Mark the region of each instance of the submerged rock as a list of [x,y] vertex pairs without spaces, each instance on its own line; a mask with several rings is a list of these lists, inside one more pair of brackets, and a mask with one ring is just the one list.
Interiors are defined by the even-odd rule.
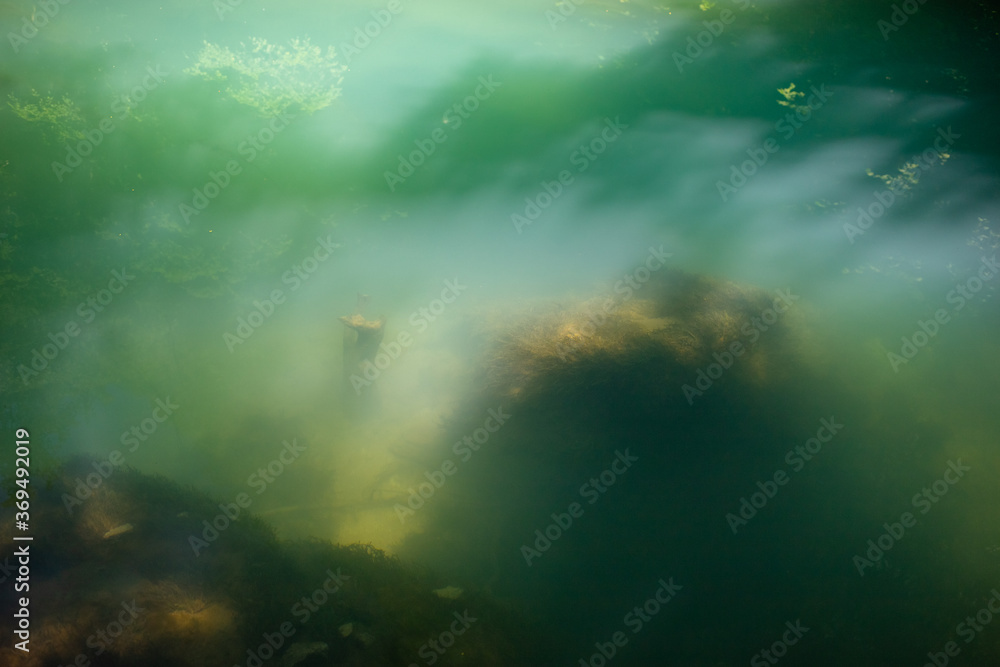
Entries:
[[623,298],[601,297],[566,303],[541,303],[487,315],[477,326],[478,333],[491,342],[484,356],[481,382],[487,392],[514,408],[528,405],[547,412],[571,406],[574,412],[588,417],[608,413],[610,399],[620,406],[646,406],[662,413],[687,412],[694,402],[717,399],[725,394],[713,385],[743,388],[743,395],[776,386],[797,373],[807,343],[797,296],[786,290],[769,290],[664,269],[641,289]]
[[[31,653],[15,649],[13,633],[0,638],[0,664],[12,667],[83,663],[169,667],[210,667],[239,664],[271,664],[283,667],[340,664],[361,667],[412,663],[419,646],[451,624],[453,610],[431,591],[430,575],[413,571],[370,545],[337,546],[318,540],[284,543],[277,540],[272,529],[251,513],[224,524],[217,501],[163,479],[119,469],[83,501],[70,495],[91,463],[81,460],[45,474],[52,481],[39,491],[31,506],[37,521],[36,544],[45,545],[44,556],[31,571]],[[483,666],[547,664],[544,660],[532,662],[543,639],[541,632],[529,634],[521,617],[506,618],[484,598],[469,604],[469,614],[500,618],[485,631],[476,626],[462,637],[462,650],[442,655],[437,665],[446,667],[472,655]],[[261,638],[288,632],[287,625],[301,632],[280,658],[247,658],[277,652]],[[1,587],[0,607],[16,607],[14,587]],[[16,560],[15,544],[0,545],[0,562]],[[14,533],[13,512],[0,521],[0,532]],[[289,601],[310,600],[291,609]],[[67,512],[66,497],[75,500]]]

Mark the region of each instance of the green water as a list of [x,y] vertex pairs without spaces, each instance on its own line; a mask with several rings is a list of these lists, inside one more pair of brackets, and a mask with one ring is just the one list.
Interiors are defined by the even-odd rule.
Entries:
[[[31,430],[35,483],[73,457],[112,458],[228,502],[243,492],[280,537],[375,545],[449,584],[511,604],[545,632],[564,664],[601,664],[618,631],[623,639],[606,663],[618,665],[920,665],[954,641],[953,664],[988,665],[1000,659],[1000,623],[961,624],[986,606],[1000,582],[997,289],[997,13],[984,3],[616,2],[511,0],[498,6],[446,1],[109,3],[74,0],[66,4],[3,3],[0,57],[0,226],[3,428]],[[687,293],[683,274],[791,295],[788,320],[802,334],[793,351],[756,324],[740,340],[776,346],[766,366],[752,367],[759,388],[652,383],[645,363],[617,369],[614,384],[582,374],[566,390],[532,398],[494,391],[484,358],[526,317],[611,296],[633,303]],[[385,321],[381,368],[346,380],[342,317],[355,313],[360,292],[370,296],[362,316]],[[681,586],[659,612],[640,622],[629,611],[657,594],[661,579]],[[512,416],[476,448],[457,445],[499,408]],[[575,502],[583,511],[542,553],[535,540]],[[447,480],[415,510],[412,491],[437,479]],[[822,449],[801,454],[826,419]],[[740,521],[741,501],[770,496]],[[0,461],[9,494],[14,453]],[[581,488],[609,468],[615,481]]]

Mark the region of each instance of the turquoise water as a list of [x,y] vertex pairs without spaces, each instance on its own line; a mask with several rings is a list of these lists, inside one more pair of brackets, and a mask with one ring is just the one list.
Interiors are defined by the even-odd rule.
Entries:
[[[1,8],[0,227],[4,428],[31,430],[36,481],[79,455],[163,477],[227,503],[248,492],[252,511],[286,540],[312,537],[338,544],[371,544],[450,585],[512,605],[550,640],[564,664],[922,664],[954,642],[954,663],[992,665],[1000,654],[1000,633],[982,615],[974,632],[963,620],[986,607],[1000,581],[1000,532],[997,527],[997,254],[996,11],[981,3],[610,2],[518,0],[487,6],[455,2],[178,2],[148,6],[77,0],[64,4],[5,3]],[[369,363],[339,317],[384,323]],[[593,316],[610,297],[618,324],[608,330]],[[704,357],[685,357],[684,337],[705,337]],[[660,592],[657,614],[629,613]],[[0,461],[9,487],[14,454]]]

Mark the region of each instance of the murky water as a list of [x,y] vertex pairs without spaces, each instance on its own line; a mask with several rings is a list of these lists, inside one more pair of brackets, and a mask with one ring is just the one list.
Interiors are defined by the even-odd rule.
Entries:
[[[518,0],[490,6],[450,1],[118,3],[3,4],[0,160],[4,429],[31,431],[33,484],[79,455],[154,474],[243,507],[273,526],[280,538],[373,545],[455,587],[509,604],[542,630],[567,665],[922,664],[944,654],[960,664],[992,664],[1000,655],[1000,631],[991,624],[1000,578],[997,430],[998,139],[994,122],[998,16],[986,3],[611,2]],[[14,453],[0,460],[7,495],[14,494]],[[414,648],[382,664],[432,664]],[[460,665],[458,647],[437,657]]]

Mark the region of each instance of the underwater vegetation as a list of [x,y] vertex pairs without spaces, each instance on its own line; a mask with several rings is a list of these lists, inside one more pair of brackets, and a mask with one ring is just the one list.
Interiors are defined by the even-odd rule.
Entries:
[[[541,305],[486,321],[485,327],[495,326],[483,363],[484,385],[514,407],[537,402],[582,406],[597,392],[601,402],[613,395],[615,403],[654,406],[659,413],[683,412],[696,402],[711,396],[713,386],[745,387],[757,391],[780,385],[795,374],[811,344],[794,294],[715,280],[678,271],[662,271],[637,297],[615,300],[599,296],[582,302]],[[598,415],[606,412],[598,404]]]
[[[14,650],[8,638],[0,648],[0,662],[12,665],[72,664],[82,654],[95,665],[258,665],[345,665],[411,665],[435,657],[435,665],[553,665],[552,633],[543,637],[534,621],[492,597],[510,583],[510,564],[503,549],[535,521],[531,510],[509,499],[503,487],[512,479],[524,484],[543,479],[554,507],[564,502],[563,481],[574,483],[623,444],[622,433],[671,422],[691,409],[683,389],[687,383],[705,388],[696,401],[711,405],[771,400],[794,367],[807,337],[794,305],[769,325],[759,320],[779,298],[767,290],[664,270],[634,297],[610,302],[605,298],[488,310],[473,319],[471,340],[480,342],[471,361],[480,374],[479,391],[469,395],[458,411],[460,419],[483,420],[482,403],[514,415],[497,437],[489,482],[471,468],[448,485],[425,512],[430,528],[403,545],[412,552],[428,546],[450,549],[482,571],[442,568],[453,580],[407,566],[378,549],[363,544],[335,545],[321,540],[281,541],[264,521],[244,513],[230,521],[217,501],[165,480],[120,467],[94,488],[80,487],[101,472],[87,461],[74,461],[51,472],[34,509],[36,544],[48,545],[33,568],[33,625],[34,649],[29,656]],[[697,379],[738,343],[746,349],[726,362],[725,373],[706,388]],[[451,649],[438,655],[429,643],[453,626],[462,630]],[[361,296],[354,315],[341,320],[347,334],[354,334],[366,300]],[[602,525],[598,515],[581,524],[579,536]],[[358,345],[359,359],[371,350],[350,335],[344,343]],[[0,559],[13,555],[13,546],[7,546]]]
[[331,46],[324,51],[321,47],[311,45],[308,39],[293,39],[289,47],[270,43],[265,39],[253,38],[248,46],[243,44],[235,50],[206,41],[195,65],[184,71],[188,74],[225,83],[226,94],[237,102],[254,108],[267,117],[272,117],[294,108],[310,114],[328,106],[341,94],[340,85],[347,67],[339,63],[335,48]]
[[[844,567],[837,525],[864,516],[839,493],[810,499],[806,479],[797,480],[753,520],[750,538],[785,520],[795,533],[777,540],[735,541],[723,518],[758,477],[747,470],[770,472],[792,444],[815,432],[818,418],[841,418],[849,432],[887,409],[884,404],[850,405],[845,388],[831,383],[806,299],[786,289],[770,290],[663,268],[638,290],[621,295],[483,306],[456,324],[474,389],[463,395],[441,431],[430,431],[431,447],[448,448],[483,425],[487,414],[505,418],[480,449],[428,453],[415,465],[418,479],[451,455],[458,470],[406,522],[422,522],[391,555],[366,543],[337,545],[321,539],[282,541],[265,521],[244,513],[229,522],[224,504],[160,478],[121,468],[88,492],[79,485],[100,470],[79,460],[51,472],[35,510],[40,559],[33,563],[33,650],[29,657],[0,644],[0,665],[64,665],[82,656],[92,664],[277,666],[378,665],[531,665],[572,664],[573,655],[607,633],[584,600],[615,607],[626,604],[614,593],[640,579],[677,581],[683,587],[677,601],[657,620],[678,664],[701,665],[714,627],[705,621],[723,609],[759,608],[761,613],[737,621],[741,633],[714,654],[716,664],[737,664],[788,608],[786,579],[828,573],[794,604],[804,616],[825,619],[824,631],[853,659],[870,651],[865,627],[893,617],[898,600],[912,592],[911,578],[887,579],[876,589]],[[331,345],[341,341],[357,363],[378,346],[384,322],[363,316],[367,299],[360,295],[353,315],[328,319]],[[546,546],[534,532],[576,500],[585,512]],[[408,480],[389,480],[368,497],[369,505],[405,504]],[[848,434],[822,453],[824,465],[853,447]],[[875,449],[892,458],[891,439],[913,436],[886,432]],[[817,665],[830,641],[800,648]],[[454,628],[452,648],[439,654],[432,643]],[[596,486],[624,458],[636,464]],[[853,598],[838,608],[829,603],[845,591]],[[513,599],[533,610],[530,617],[504,601]],[[435,562],[432,573],[403,563]],[[526,547],[539,552],[529,564],[522,556]],[[753,563],[775,564],[772,570],[749,570]],[[926,439],[933,429],[923,422],[916,426]],[[655,664],[639,653],[630,664]],[[0,562],[14,554],[10,545],[0,552]],[[855,598],[871,610],[856,612]],[[192,537],[207,541],[194,551]]]
[[[521,616],[476,592],[464,592],[424,572],[409,569],[377,549],[364,545],[336,546],[319,541],[280,543],[266,523],[246,514],[220,522],[220,505],[193,490],[127,469],[102,472],[99,465],[77,459],[59,472],[33,505],[38,528],[32,547],[45,545],[32,562],[31,653],[14,650],[11,637],[2,639],[0,663],[14,667],[76,664],[216,667],[220,665],[407,665],[433,657],[436,665],[527,665],[545,654],[537,635]],[[194,554],[189,540],[207,530],[206,516],[219,529],[211,543]],[[13,586],[5,586],[2,596],[13,607]],[[15,560],[11,545],[5,546],[1,557]]]
[[[912,573],[881,569],[877,586],[846,569],[841,527],[865,520],[888,474],[914,475],[893,461],[918,432],[928,447],[943,448],[955,437],[918,406],[898,397],[867,403],[836,374],[807,299],[787,290],[771,290],[664,269],[629,298],[600,297],[516,304],[474,314],[467,334],[476,344],[477,379],[443,441],[456,446],[440,453],[458,468],[422,503],[411,495],[409,520],[424,521],[422,532],[410,536],[398,552],[403,557],[433,562],[493,590],[528,598],[538,614],[560,615],[555,642],[584,652],[613,631],[593,621],[591,601],[628,610],[634,600],[617,594],[624,587],[638,600],[645,592],[635,578],[675,580],[684,587],[663,617],[657,648],[630,647],[629,664],[661,664],[667,650],[674,665],[745,664],[758,639],[783,623],[783,608],[821,620],[824,640],[797,647],[801,664],[830,664],[831,645],[848,661],[866,665],[876,636],[893,651],[907,638],[886,642],[895,615],[912,612],[914,627],[941,612],[932,604],[941,589],[915,587]],[[846,429],[810,463],[792,458],[807,470],[752,517],[752,527],[736,538],[723,519],[776,470],[796,471],[787,457],[831,417]],[[489,408],[507,416],[496,432],[471,448],[464,437],[484,425]],[[713,619],[731,613],[728,641],[715,647]],[[872,461],[871,470],[841,470],[851,455]],[[920,595],[919,612],[907,611],[907,603]],[[900,422],[911,425],[902,433],[889,430]],[[900,413],[881,423],[891,405]],[[940,539],[929,531],[913,541]],[[870,436],[857,438],[862,425]]]
[[[1000,566],[995,409],[998,393],[995,282],[972,277],[1000,248],[995,220],[998,156],[993,107],[999,12],[985,3],[779,3],[598,0],[548,3],[244,3],[78,3],[52,17],[53,2],[5,5],[15,30],[39,32],[0,69],[0,109],[9,125],[0,154],[0,356],[0,423],[34,433],[31,654],[0,638],[0,666],[203,665],[270,667],[465,665],[747,665],[790,628],[810,627],[781,665],[920,665],[958,637],[955,623],[979,611]],[[914,494],[958,466],[968,471],[890,553],[877,553]],[[630,291],[608,286],[650,241],[674,256]],[[964,664],[997,664],[1000,622],[962,648]],[[955,284],[980,281],[950,325],[935,317]],[[17,608],[10,572],[19,545],[0,545],[0,602]],[[0,458],[0,498],[14,490],[11,456]],[[441,280],[462,284],[460,300],[433,299]],[[903,344],[927,341],[911,364],[894,365]],[[231,503],[249,488],[266,493],[251,507]],[[126,468],[99,456],[129,445]],[[830,106],[806,104],[816,87],[831,94]],[[517,209],[534,220],[529,229],[508,223]],[[385,182],[398,163],[407,183]],[[600,121],[623,130],[608,140]]]
[[30,100],[23,100],[10,93],[8,104],[14,114],[23,120],[33,123],[44,123],[54,130],[58,140],[62,142],[82,139],[84,135],[84,119],[81,111],[74,101],[65,95],[59,99],[49,96],[43,96],[35,90],[30,90]]

